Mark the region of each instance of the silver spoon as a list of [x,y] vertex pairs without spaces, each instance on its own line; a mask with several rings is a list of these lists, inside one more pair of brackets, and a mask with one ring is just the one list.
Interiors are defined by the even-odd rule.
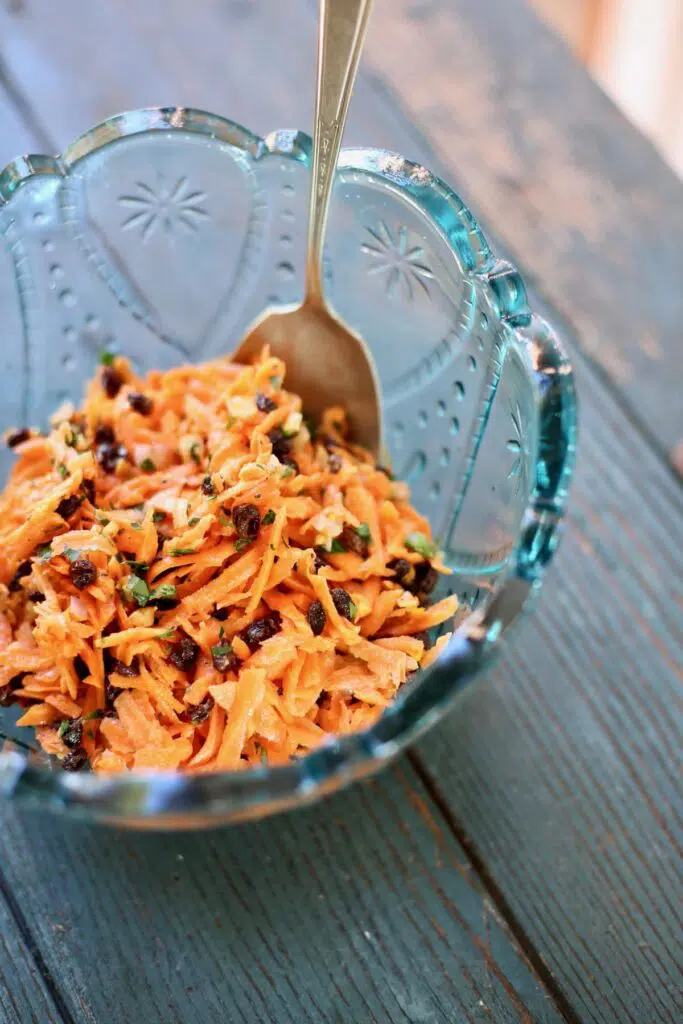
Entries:
[[252,325],[236,351],[234,358],[240,362],[251,361],[268,344],[272,354],[284,360],[287,367],[286,387],[301,396],[304,410],[315,419],[328,407],[340,404],[347,412],[352,439],[379,456],[382,443],[382,426],[379,382],[372,357],[362,338],[341,321],[328,305],[323,294],[322,254],[330,199],[348,107],[364,39],[372,0],[321,0],[318,40],[317,76],[304,300],[300,305],[268,307]]

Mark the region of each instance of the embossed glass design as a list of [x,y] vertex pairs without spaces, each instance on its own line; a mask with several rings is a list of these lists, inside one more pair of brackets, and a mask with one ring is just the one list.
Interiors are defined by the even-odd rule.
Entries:
[[[206,776],[142,775],[108,778],[56,771],[13,724],[17,713],[0,709],[0,793],[26,803],[140,827],[198,827],[265,814],[306,801],[375,771],[443,714],[463,685],[482,670],[538,585],[556,544],[572,470],[576,435],[576,407],[571,367],[553,330],[529,310],[524,282],[513,266],[495,258],[473,216],[456,194],[424,168],[383,150],[343,150],[333,196],[324,271],[332,305],[371,346],[381,378],[389,450],[396,474],[411,484],[415,502],[433,525],[453,574],[441,585],[461,598],[456,633],[442,659],[410,682],[372,730],[331,743],[287,767]],[[50,412],[66,399],[78,399],[104,348],[125,353],[140,371],[213,357],[229,351],[264,305],[299,301],[302,294],[310,140],[298,132],[274,132],[264,140],[237,125],[207,113],[177,108],[133,111],[101,124],[75,142],[60,158],[26,157],[15,161],[0,174],[0,297],[3,385],[0,425],[44,425]],[[11,453],[0,453],[0,481],[11,465]]]

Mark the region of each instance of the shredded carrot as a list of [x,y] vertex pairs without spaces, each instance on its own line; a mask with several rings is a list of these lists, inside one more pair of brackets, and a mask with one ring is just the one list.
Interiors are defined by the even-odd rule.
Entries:
[[24,713],[17,724],[34,728],[41,747],[71,770],[89,765],[96,771],[153,770],[214,771],[268,762],[278,765],[306,753],[332,736],[370,727],[413,672],[437,658],[446,640],[431,648],[425,632],[452,618],[458,603],[452,596],[431,605],[429,596],[444,567],[425,520],[410,506],[407,487],[376,466],[370,454],[347,442],[344,410],[329,409],[313,435],[303,419],[300,399],[282,388],[285,366],[266,351],[252,367],[238,366],[225,359],[137,377],[124,358],[108,360],[88,387],[82,408],[60,410],[46,436],[33,431],[15,448],[16,462],[0,500],[0,704],[17,703]]

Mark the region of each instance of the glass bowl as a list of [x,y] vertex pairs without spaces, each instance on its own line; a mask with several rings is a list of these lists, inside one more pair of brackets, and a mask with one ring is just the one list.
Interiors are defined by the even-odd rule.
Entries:
[[[0,794],[19,803],[134,827],[203,827],[272,813],[311,800],[376,771],[444,714],[462,687],[483,669],[538,585],[555,548],[574,460],[576,408],[572,369],[552,328],[529,310],[524,282],[513,266],[494,257],[472,214],[459,197],[429,171],[394,154],[374,149],[346,149],[342,154],[332,202],[324,271],[330,299],[341,316],[367,339],[375,356],[382,384],[388,446],[395,474],[411,483],[415,504],[430,520],[452,571],[443,593],[456,592],[461,602],[453,638],[438,662],[412,679],[372,729],[331,742],[288,766],[209,775],[135,774],[112,777],[62,772],[32,746],[29,730],[15,728],[16,710],[0,709]],[[3,327],[1,430],[16,425],[44,426],[51,411],[69,397],[77,401],[104,348],[126,354],[140,370],[215,357],[230,350],[265,304],[297,301],[302,295],[310,142],[301,132],[278,131],[263,139],[218,116],[182,108],[130,111],[91,129],[58,158],[33,156],[17,159],[0,174],[0,316]],[[5,480],[12,455],[0,453],[0,482]]]

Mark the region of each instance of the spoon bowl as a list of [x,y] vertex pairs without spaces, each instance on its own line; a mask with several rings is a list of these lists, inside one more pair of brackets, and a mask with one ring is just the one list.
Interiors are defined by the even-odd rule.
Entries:
[[381,397],[377,374],[371,354],[364,341],[331,310],[324,296],[321,270],[323,245],[332,190],[348,108],[367,25],[372,0],[321,0],[318,45],[317,78],[306,262],[306,288],[303,303],[285,308],[268,308],[252,325],[234,355],[237,362],[247,362],[258,356],[264,346],[287,364],[287,387],[301,396],[304,410],[316,421],[327,408],[339,405],[345,410],[352,439],[379,457],[382,444]]
[[245,363],[257,357],[265,346],[287,364],[287,390],[301,396],[303,410],[316,422],[327,408],[338,406],[345,410],[352,439],[376,455],[380,453],[382,439],[379,384],[372,359],[362,338],[346,326],[327,306],[305,301],[300,305],[268,309],[252,326],[239,348],[235,359]]

